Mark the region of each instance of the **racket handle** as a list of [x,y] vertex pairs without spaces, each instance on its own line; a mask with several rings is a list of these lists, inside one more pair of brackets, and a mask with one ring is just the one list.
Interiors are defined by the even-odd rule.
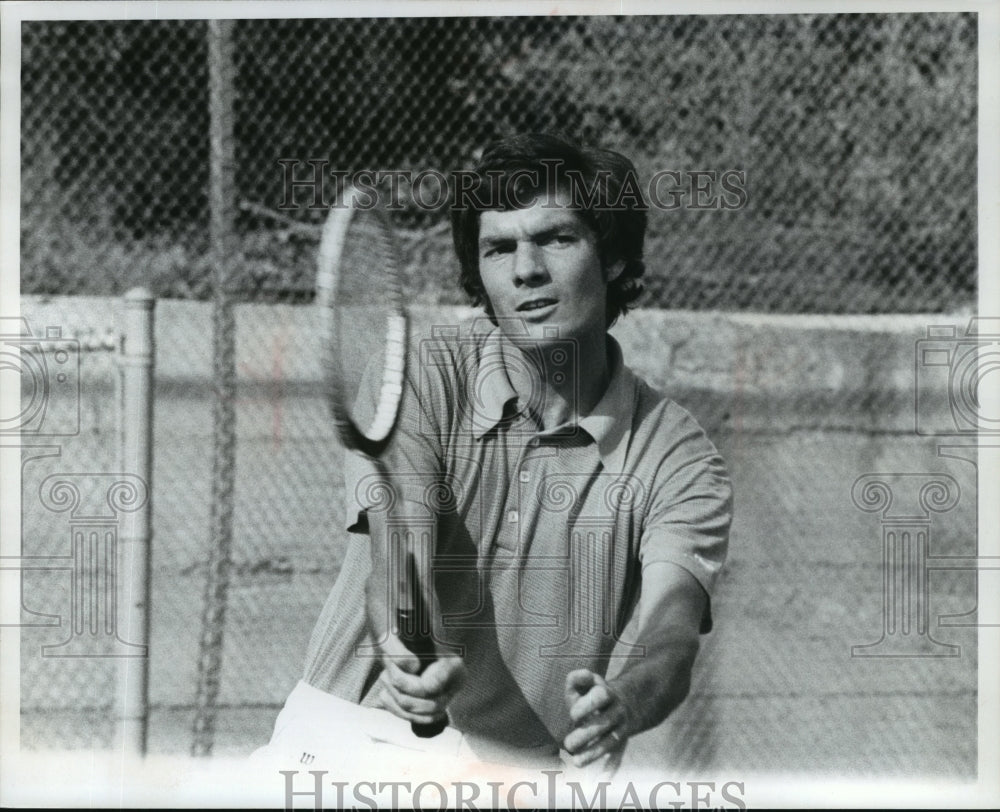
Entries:
[[413,722],[411,725],[411,730],[417,737],[424,738],[432,738],[440,734],[447,726],[448,722],[448,718],[443,718],[435,722],[424,724]]
[[[422,612],[417,609],[397,608],[396,613],[397,627],[400,640],[409,651],[418,657],[419,663],[418,674],[422,674],[430,664],[436,660],[436,655],[431,635],[425,631],[420,622]],[[448,719],[446,717],[434,722],[425,724],[417,723],[411,723],[411,731],[420,738],[432,738],[438,735],[447,727]]]

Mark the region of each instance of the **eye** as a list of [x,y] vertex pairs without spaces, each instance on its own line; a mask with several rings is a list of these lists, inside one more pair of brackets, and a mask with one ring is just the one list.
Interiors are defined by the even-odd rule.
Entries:
[[570,232],[557,232],[545,236],[539,241],[540,245],[545,246],[552,245],[558,247],[573,245],[577,240],[576,236]]
[[494,258],[511,253],[514,249],[514,243],[502,242],[492,243],[484,247],[481,251],[481,258]]

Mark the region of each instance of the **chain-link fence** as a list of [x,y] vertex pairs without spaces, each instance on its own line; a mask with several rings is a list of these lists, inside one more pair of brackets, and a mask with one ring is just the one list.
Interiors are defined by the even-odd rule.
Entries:
[[[558,130],[629,154],[647,179],[662,171],[744,171],[747,203],[736,210],[693,207],[690,183],[661,183],[659,197],[684,204],[651,217],[647,302],[657,306],[808,312],[934,312],[973,300],[976,275],[976,24],[974,15],[900,14],[733,17],[458,18],[244,21],[235,25],[237,180],[241,234],[239,291],[249,300],[297,301],[310,297],[315,229],[322,212],[308,209],[309,193],[300,191],[298,208],[285,212],[285,161],[299,161],[297,176],[309,176],[308,160],[326,160],[330,169],[455,170],[488,141],[516,131]],[[161,296],[208,299],[208,77],[205,23],[200,21],[26,23],[23,30],[22,289],[27,292],[116,293],[140,281]],[[461,302],[440,212],[415,218],[414,228],[431,232],[420,243],[420,269],[410,280],[415,301]],[[720,196],[718,177],[703,202]]]
[[[468,166],[485,142],[516,131],[556,130],[629,155],[645,179],[666,171],[681,173],[681,206],[650,208],[645,306],[675,309],[834,314],[949,313],[974,306],[976,293],[977,21],[971,14],[614,17],[238,21],[234,29],[237,247],[229,293],[235,304],[236,445],[231,584],[227,602],[217,746],[243,752],[266,739],[275,713],[300,673],[308,634],[339,568],[343,550],[332,543],[343,505],[338,446],[317,381],[315,321],[310,307],[322,210],[310,207],[312,191],[300,187],[288,207],[287,179],[310,177],[312,160],[330,169],[451,170]],[[705,424],[731,464],[739,500],[731,563],[722,587],[718,624],[699,665],[701,686],[679,717],[670,755],[678,765],[713,766],[713,751],[732,729],[757,768],[809,766],[802,732],[790,735],[777,706],[809,727],[844,723],[813,756],[836,769],[906,771],[908,753],[845,737],[846,728],[877,717],[875,694],[839,715],[827,705],[880,679],[903,704],[912,741],[921,725],[936,727],[938,739],[920,758],[948,773],[969,773],[976,757],[959,728],[975,719],[975,662],[966,656],[959,672],[936,660],[842,666],[842,653],[878,634],[879,529],[850,503],[851,484],[862,472],[924,464],[928,443],[904,430],[913,395],[880,373],[911,364],[914,331],[876,328],[855,369],[823,367],[857,347],[849,326],[825,325],[830,356],[799,349],[779,327],[722,319],[717,331],[744,329],[735,360],[722,356],[696,322],[635,313],[622,323],[626,357],[655,384],[665,386]],[[28,22],[22,28],[22,293],[112,296],[140,282],[159,295],[155,433],[151,749],[187,751],[196,692],[199,621],[210,540],[212,469],[209,79],[207,25],[201,21]],[[37,658],[38,633],[27,634],[22,664],[27,744],[106,740],[104,662],[69,663]],[[406,290],[414,306],[463,304],[444,211],[405,210]],[[697,207],[690,176],[708,171],[709,197],[720,201],[719,178],[726,171],[746,173],[742,205]],[[112,465],[97,414],[59,464]],[[967,498],[937,541],[958,552],[975,528],[975,500]],[[921,704],[920,681],[944,696],[934,709]],[[775,700],[754,729],[740,722],[758,713],[761,696]],[[870,602],[853,605],[844,591],[848,581]]]

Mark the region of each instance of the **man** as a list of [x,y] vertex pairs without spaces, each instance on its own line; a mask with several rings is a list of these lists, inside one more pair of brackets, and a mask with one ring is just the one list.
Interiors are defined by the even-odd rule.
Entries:
[[[483,760],[539,765],[555,763],[557,755],[577,766],[617,762],[629,737],[660,723],[686,696],[700,635],[711,628],[710,593],[724,559],[731,513],[730,483],[716,450],[689,414],[632,374],[607,329],[640,296],[646,216],[631,162],[615,152],[580,148],[554,136],[525,134],[489,146],[473,174],[457,178],[452,230],[464,288],[487,314],[469,330],[444,329],[414,344],[400,420],[385,462],[393,497],[372,487],[383,480],[367,461],[352,455],[346,471],[348,539],[343,569],[312,635],[304,679],[290,698],[275,731],[302,722],[323,725],[315,710],[331,694],[360,726],[398,720],[394,734],[371,734],[380,741],[410,735],[406,723],[429,725],[448,720],[448,733]],[[423,591],[432,608],[438,660],[420,673],[419,662],[392,632],[390,607],[397,579],[388,538],[409,538],[422,556]],[[378,710],[357,716],[355,707]]]

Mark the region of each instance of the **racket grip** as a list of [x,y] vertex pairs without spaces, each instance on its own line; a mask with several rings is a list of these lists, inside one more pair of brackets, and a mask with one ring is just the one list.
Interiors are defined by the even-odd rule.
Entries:
[[411,729],[414,734],[421,738],[432,738],[440,734],[447,726],[448,722],[447,718],[443,718],[435,722],[426,724],[416,723],[411,723]]
[[[417,610],[398,608],[396,612],[397,626],[400,640],[409,651],[418,657],[419,663],[418,674],[422,674],[430,664],[436,660],[436,655],[431,636],[420,624],[421,613]],[[449,725],[446,717],[434,722],[425,724],[417,723],[410,723],[413,734],[421,738],[431,738],[440,734]]]

